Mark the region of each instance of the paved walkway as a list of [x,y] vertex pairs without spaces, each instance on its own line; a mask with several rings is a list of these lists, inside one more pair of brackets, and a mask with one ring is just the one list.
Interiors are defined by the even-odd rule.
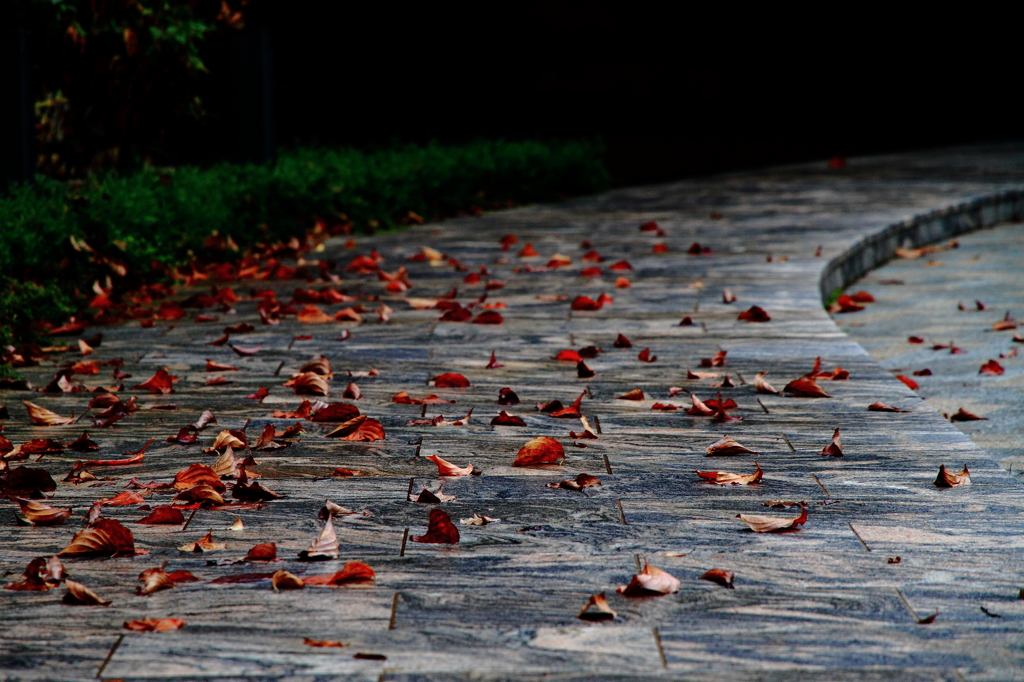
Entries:
[[[347,251],[341,239],[319,256],[340,263],[338,289],[358,296],[367,311],[385,302],[394,311],[386,324],[365,312],[366,322],[304,324],[291,315],[277,325],[262,325],[250,289],[274,289],[286,303],[296,280],[234,282],[236,314],[219,314],[219,322],[160,321],[150,330],[135,323],[100,330],[104,341],[90,359],[124,359],[120,369],[142,408],[109,428],[89,428],[101,450],[47,455],[37,464],[61,481],[77,459],[118,459],[156,438],[140,465],[86,467],[101,480],[79,485],[59,483],[52,503],[75,508],[71,520],[57,527],[16,526],[12,504],[1,507],[0,569],[14,582],[31,559],[66,548],[91,502],[115,496],[132,479],[168,483],[193,463],[214,464],[218,455],[204,453],[221,429],[245,429],[251,445],[267,424],[305,428],[299,442],[282,449],[256,450],[246,468],[280,496],[259,509],[200,509],[186,525],[143,525],[140,505],[102,507],[103,517],[122,521],[148,556],[64,560],[73,578],[112,602],[109,606],[68,606],[61,603],[65,587],[47,592],[1,592],[0,666],[8,679],[208,679],[228,680],[674,679],[698,680],[1024,680],[1024,488],[842,332],[820,306],[819,279],[857,271],[882,246],[865,238],[897,223],[940,235],[939,226],[995,220],[1015,207],[946,208],[1024,187],[1024,145],[856,160],[834,172],[825,163],[625,190],[567,204],[514,210],[360,240]],[[363,396],[352,403],[387,430],[383,441],[347,442],[324,435],[338,424],[272,417],[274,410],[296,410],[302,397],[281,385],[317,352],[332,361],[331,402],[357,382]],[[81,414],[91,396],[4,391],[11,418],[4,433],[15,445],[39,437],[71,442],[95,414],[67,427],[31,427],[19,398],[64,414]],[[461,304],[477,301],[485,286],[463,280],[485,264],[492,286],[487,303],[504,303],[502,325],[440,322],[441,310],[416,310],[400,300],[440,296],[457,286]],[[347,560],[369,563],[378,579],[371,584],[275,591],[269,581],[223,583],[223,578],[280,569],[308,578],[341,570]],[[298,562],[297,553],[310,547],[323,523],[316,517],[326,498],[358,513],[335,519],[340,559],[319,563]],[[759,372],[779,389],[809,372],[819,356],[824,372],[844,368],[847,381],[818,380],[830,398],[783,397],[755,391]],[[427,533],[428,513],[442,508],[455,520],[477,513],[502,520],[485,526],[461,525],[458,545],[411,543]],[[376,247],[388,273],[406,266],[414,288],[401,296],[389,296],[377,276],[359,276],[343,266]],[[679,589],[663,596],[625,597],[616,593],[647,562],[679,579]],[[773,501],[806,503],[807,525],[788,533],[751,533],[736,514],[798,517]],[[410,491],[438,490],[437,469],[427,455],[472,465],[483,475],[445,479],[442,492],[458,497],[436,505],[406,501]],[[656,402],[687,406],[690,391],[705,401],[721,394],[739,405],[725,413],[743,420],[719,423],[712,418],[651,409]],[[548,436],[566,448],[562,466],[511,467],[524,443]],[[557,419],[535,409],[537,403],[559,400],[566,406],[585,391],[580,409],[600,436],[574,445],[579,419]],[[163,565],[201,579],[137,597],[140,571]],[[720,486],[702,481],[693,470],[753,473],[755,460],[764,468],[761,485]],[[178,380],[174,394],[154,395],[131,387],[165,366]],[[251,323],[256,330],[230,338],[257,354],[238,358],[227,346],[210,346],[226,324]],[[584,362],[596,374],[579,379],[576,365],[550,359],[562,350],[599,346],[604,352]],[[614,621],[586,622],[576,617],[592,594],[606,593]],[[165,441],[207,409],[218,424],[205,427],[196,444]],[[181,618],[184,627],[156,633],[129,632],[121,624],[143,618]],[[932,484],[942,463],[954,471],[967,464],[973,484],[941,489]],[[727,434],[758,454],[706,457],[706,449]],[[239,559],[258,543],[274,542],[281,562],[219,563]],[[471,268],[407,260],[427,245]],[[602,486],[573,490],[546,486],[585,473],[599,477]],[[181,551],[208,531],[227,548],[205,554]],[[435,394],[456,404],[396,405],[391,396]],[[430,380],[444,373],[463,373],[468,389],[430,386]],[[474,410],[469,425],[408,424],[443,413],[449,421]],[[571,311],[575,296],[615,300],[595,311]],[[734,573],[734,590],[701,578],[711,568]],[[499,409],[523,417],[526,427],[489,424]],[[25,372],[34,384],[45,384],[53,375],[52,361]],[[772,318],[762,323],[737,320],[738,313],[758,305]],[[843,458],[819,455],[840,428]],[[160,489],[147,496],[146,505],[170,504],[172,496]],[[522,402],[498,405],[499,389],[512,388]],[[541,270],[557,253],[572,261],[567,267]],[[206,371],[207,360],[237,366],[239,371]],[[876,400],[909,412],[868,412]],[[530,242],[540,258],[521,259],[516,254]],[[303,638],[347,644],[343,647],[312,647]],[[109,384],[109,366],[87,384]],[[332,476],[337,467],[364,472],[363,476]],[[600,267],[601,277],[580,277],[582,267]],[[655,576],[652,586],[672,591],[672,581]],[[701,367],[724,350],[725,365]],[[320,304],[330,314],[355,303]],[[612,271],[611,264],[627,259],[632,271]],[[614,345],[618,333],[631,339],[628,350]],[[507,252],[500,246],[504,234],[518,238]],[[493,350],[503,367],[485,370]],[[642,389],[644,401],[616,398]],[[638,229],[655,220],[664,234]],[[270,389],[262,404],[245,396]],[[711,253],[688,255],[695,241]],[[594,249],[606,260],[581,262]],[[207,386],[219,374],[233,383]]]
[[[959,248],[908,259],[899,258],[848,287],[850,292],[866,290],[876,299],[861,312],[833,315],[836,322],[890,372],[907,376],[919,385],[918,393],[937,411],[953,417],[962,409],[985,420],[954,420],[955,426],[1016,476],[1024,472],[1024,364],[1021,360],[1024,344],[1013,340],[1024,337],[1024,322],[1007,322],[1005,316],[1024,318],[1024,224],[1010,224],[958,237]],[[980,367],[993,359],[1003,371],[998,374],[980,374]],[[933,346],[949,346],[952,341],[959,352]]]

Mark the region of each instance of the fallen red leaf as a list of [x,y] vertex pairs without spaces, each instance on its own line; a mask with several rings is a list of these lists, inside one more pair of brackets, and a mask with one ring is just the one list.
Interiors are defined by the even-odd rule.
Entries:
[[571,302],[571,309],[575,311],[593,311],[600,310],[604,305],[586,296],[579,295]]
[[899,408],[889,406],[885,404],[880,401],[877,401],[868,406],[867,411],[894,412],[898,413],[909,412],[908,410],[903,410]]
[[158,505],[152,508],[151,513],[135,523],[154,525],[160,524],[177,525],[184,524],[185,519],[181,511],[169,505]]
[[434,378],[434,388],[462,388],[469,387],[470,383],[468,379],[462,375],[457,373],[445,373]]
[[94,525],[76,533],[69,545],[57,554],[61,556],[92,556],[103,557],[134,556],[136,552],[132,533],[119,522],[112,519],[101,518]]
[[500,389],[497,403],[500,405],[516,405],[520,404],[520,400],[517,394],[511,389],[507,387]]
[[529,441],[521,448],[512,464],[513,467],[553,464],[560,464],[565,458],[563,446],[555,439],[548,437],[538,437]]
[[172,618],[152,619],[154,618],[145,618],[140,620],[125,621],[123,625],[124,628],[131,631],[148,632],[158,632],[179,629],[187,624],[184,620]]
[[950,417],[951,422],[982,420],[987,420],[987,418],[979,416],[965,410],[961,407],[957,412]]
[[421,536],[410,536],[409,540],[419,543],[442,544],[457,544],[460,540],[460,535],[457,526],[452,522],[449,514],[443,510],[435,508],[430,511],[427,532]]
[[758,306],[753,306],[747,310],[740,313],[736,319],[751,322],[769,322],[771,319],[767,312]]
[[512,426],[521,426],[523,427],[528,426],[522,418],[514,415],[510,415],[504,411],[500,411],[498,415],[492,419],[490,423],[491,425]]
[[22,400],[26,408],[29,417],[34,424],[45,426],[66,425],[74,422],[74,417],[63,417],[47,409],[28,401]]
[[655,362],[657,360],[657,356],[652,356],[649,348],[644,348],[638,355],[638,360],[649,363]]
[[135,386],[136,389],[143,389],[153,393],[166,394],[173,392],[173,384],[178,378],[169,374],[164,367],[155,373],[151,378]]
[[365,415],[360,415],[343,423],[325,436],[330,437],[339,437],[346,441],[363,442],[372,442],[385,439],[385,430],[379,421],[369,418]]
[[963,485],[971,485],[972,481],[967,467],[965,463],[962,471],[958,473],[947,470],[945,465],[940,465],[939,471],[934,483],[936,486],[945,488]]
[[582,359],[577,351],[571,349],[567,349],[559,352],[553,359],[560,361],[576,363],[580,362]]
[[825,446],[819,454],[824,456],[843,457],[844,454],[842,450],[840,438],[840,429],[836,428],[832,437],[831,443]]
[[913,380],[908,377],[901,375],[896,375],[895,378],[905,384],[909,388],[913,390],[918,390],[919,386],[916,381]]
[[577,617],[580,619],[593,622],[613,620],[618,614],[609,606],[605,593],[603,592],[599,594],[592,595],[580,611]]
[[979,374],[991,376],[998,376],[1004,374],[1005,370],[996,360],[991,359],[980,367]]
[[925,342],[925,340],[921,337],[915,336],[911,336],[909,337],[908,338],[908,342],[914,344],[921,344]]
[[277,557],[277,547],[275,543],[271,542],[267,543],[261,543],[254,546],[247,552],[245,559],[248,561],[275,561]]
[[802,377],[788,383],[783,389],[783,393],[790,393],[799,397],[822,398],[832,397],[818,386],[814,378]]
[[700,579],[715,583],[729,589],[734,589],[734,572],[721,569],[711,569],[700,576]]

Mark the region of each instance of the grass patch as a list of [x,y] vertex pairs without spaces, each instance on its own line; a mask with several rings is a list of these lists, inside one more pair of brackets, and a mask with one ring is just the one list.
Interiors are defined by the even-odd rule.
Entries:
[[610,185],[600,143],[577,141],[558,142],[482,140],[460,145],[408,145],[373,151],[350,149],[297,149],[284,152],[273,167],[222,163],[208,168],[152,169],[126,176],[112,174],[69,183],[41,177],[35,186],[16,188],[0,201],[0,342],[9,343],[31,340],[40,320],[59,322],[86,302],[93,283],[111,277],[116,289],[123,292],[159,278],[165,269],[197,260],[231,258],[233,252],[212,253],[203,243],[215,232],[232,239],[243,251],[254,244],[282,241],[304,233],[318,219],[344,229],[387,229],[409,221],[411,212],[429,221],[456,214],[595,193]]

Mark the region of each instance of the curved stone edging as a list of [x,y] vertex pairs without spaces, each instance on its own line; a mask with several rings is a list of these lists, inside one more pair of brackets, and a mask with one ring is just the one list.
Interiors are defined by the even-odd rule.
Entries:
[[844,287],[895,257],[896,248],[918,247],[1007,221],[1020,221],[1024,215],[1024,191],[1010,190],[919,215],[889,226],[880,232],[862,239],[853,246],[829,262],[822,271],[819,283],[820,298],[825,301],[835,289]]

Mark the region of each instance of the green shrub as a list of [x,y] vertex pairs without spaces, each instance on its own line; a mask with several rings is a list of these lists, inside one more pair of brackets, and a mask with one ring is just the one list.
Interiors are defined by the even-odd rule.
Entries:
[[297,149],[284,152],[273,167],[221,163],[208,168],[151,169],[131,175],[113,174],[69,182],[40,177],[34,186],[16,188],[0,200],[0,270],[4,292],[0,299],[0,322],[8,339],[27,339],[33,320],[58,322],[90,296],[93,282],[112,275],[111,261],[124,265],[127,275],[112,278],[120,291],[128,290],[152,277],[154,260],[171,267],[185,263],[204,253],[203,241],[215,231],[230,237],[243,249],[258,242],[284,240],[304,233],[318,216],[334,222],[346,220],[359,227],[395,228],[410,211],[432,220],[464,210],[546,201],[600,191],[610,184],[599,143],[580,141],[559,142],[482,140],[460,145],[407,145],[367,152],[354,149]]

